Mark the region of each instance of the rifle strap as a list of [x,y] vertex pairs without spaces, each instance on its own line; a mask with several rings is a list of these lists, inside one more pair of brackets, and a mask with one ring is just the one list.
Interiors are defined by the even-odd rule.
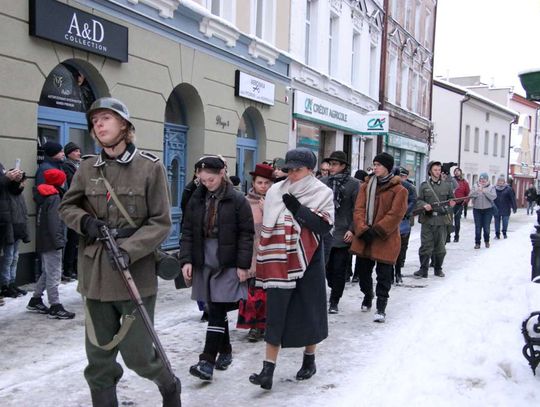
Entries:
[[137,228],[139,228],[138,227],[128,213],[124,207],[115,193],[114,190],[111,185],[108,181],[105,176],[102,168],[100,166],[100,173],[104,183],[111,197],[120,211],[124,217],[132,227]]
[[430,180],[428,179],[427,183],[429,188],[430,188],[434,195],[437,200],[436,204],[438,204],[442,201],[441,200],[438,195],[432,187],[431,184]]
[[120,342],[124,339],[136,318],[134,314],[122,315],[122,321],[121,326],[117,333],[115,334],[110,342],[104,345],[100,345],[98,341],[96,336],[95,329],[91,316],[87,306],[86,300],[83,296],[83,300],[85,309],[85,318],[86,334],[91,344],[96,347],[106,351],[109,351],[117,347]]

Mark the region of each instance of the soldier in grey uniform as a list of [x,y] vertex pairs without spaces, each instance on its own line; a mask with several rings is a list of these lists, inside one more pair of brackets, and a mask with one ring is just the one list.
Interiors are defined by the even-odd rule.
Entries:
[[[157,290],[156,263],[154,251],[169,235],[171,224],[167,178],[163,166],[155,155],[138,150],[133,142],[135,135],[127,107],[119,100],[112,98],[102,98],[95,101],[87,113],[89,132],[104,149],[99,155],[85,158],[73,178],[71,186],[60,206],[60,214],[67,226],[81,235],[78,257],[78,290],[86,300],[86,350],[88,361],[84,374],[90,388],[93,407],[118,406],[116,387],[124,371],[116,359],[119,351],[127,367],[156,383],[163,397],[163,406],[172,407],[180,406],[180,381],[169,372],[155,350],[150,336],[138,314],[124,337],[114,343],[113,338],[135,308],[119,272],[113,269],[103,244],[95,238],[100,236],[99,227],[105,224],[115,231],[120,249],[128,262],[133,279],[139,291],[149,315],[153,321]],[[131,219],[125,219],[104,183],[106,179],[111,185],[113,191]]]
[[[427,278],[430,259],[433,256],[435,275],[439,277],[444,277],[445,275],[442,270],[443,263],[446,252],[445,246],[447,235],[448,226],[452,224],[452,219],[448,211],[447,205],[438,205],[436,203],[454,198],[453,186],[448,182],[442,180],[441,175],[442,166],[441,162],[435,161],[431,161],[428,165],[428,179],[421,184],[419,190],[416,208],[423,208],[424,210],[419,217],[419,222],[421,225],[421,245],[419,250],[420,264],[420,269],[413,273],[415,277],[422,278]],[[455,201],[449,201],[448,206],[452,207],[455,205]]]

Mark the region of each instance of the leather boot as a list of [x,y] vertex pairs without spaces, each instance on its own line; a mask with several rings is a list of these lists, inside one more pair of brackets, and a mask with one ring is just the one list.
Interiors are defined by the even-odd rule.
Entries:
[[262,371],[258,374],[254,374],[250,375],[249,380],[252,384],[258,385],[262,388],[268,390],[272,389],[273,379],[273,375],[275,367],[275,363],[270,362],[268,361],[264,361]]
[[92,404],[93,407],[118,407],[118,403],[116,391],[116,386],[114,386],[109,388],[97,390],[91,390],[91,394]]
[[316,373],[315,356],[314,354],[308,355],[304,354],[302,366],[296,375],[296,380],[305,380],[309,379]]
[[166,386],[158,386],[158,387],[163,399],[163,407],[181,407],[181,383],[179,378],[175,377],[173,382]]

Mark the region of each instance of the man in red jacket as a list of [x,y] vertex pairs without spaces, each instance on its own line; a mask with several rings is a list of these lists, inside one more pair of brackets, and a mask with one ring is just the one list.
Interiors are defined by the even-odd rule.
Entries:
[[[461,169],[458,167],[454,169],[454,178],[458,185],[454,192],[455,198],[463,198],[469,196],[470,192],[470,188],[468,182],[463,178],[463,174]],[[463,212],[464,206],[468,204],[468,200],[458,200],[456,204],[453,209],[454,213],[454,228],[455,226],[454,235],[454,242],[459,242],[460,224],[460,220]]]

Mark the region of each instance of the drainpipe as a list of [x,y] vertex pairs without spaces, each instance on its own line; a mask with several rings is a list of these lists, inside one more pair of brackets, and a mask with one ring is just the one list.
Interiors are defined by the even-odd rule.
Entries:
[[461,148],[462,144],[463,122],[463,108],[465,103],[471,99],[470,95],[466,92],[464,99],[461,100],[460,105],[459,131],[458,150],[458,157],[457,161],[458,163],[458,167],[461,168]]
[[[385,105],[385,97],[386,75],[387,56],[388,26],[388,20],[389,0],[384,0],[383,5],[383,19],[381,53],[381,60],[379,78],[379,103],[380,109],[384,109]],[[377,144],[376,153],[379,154],[383,151],[383,136],[377,136]],[[390,129],[390,122],[389,127]]]
[[507,152],[507,165],[506,173],[507,180],[510,173],[510,153],[511,137],[511,133],[512,125],[518,123],[519,117],[517,116],[515,116],[513,120],[510,122],[509,127],[508,145]]

